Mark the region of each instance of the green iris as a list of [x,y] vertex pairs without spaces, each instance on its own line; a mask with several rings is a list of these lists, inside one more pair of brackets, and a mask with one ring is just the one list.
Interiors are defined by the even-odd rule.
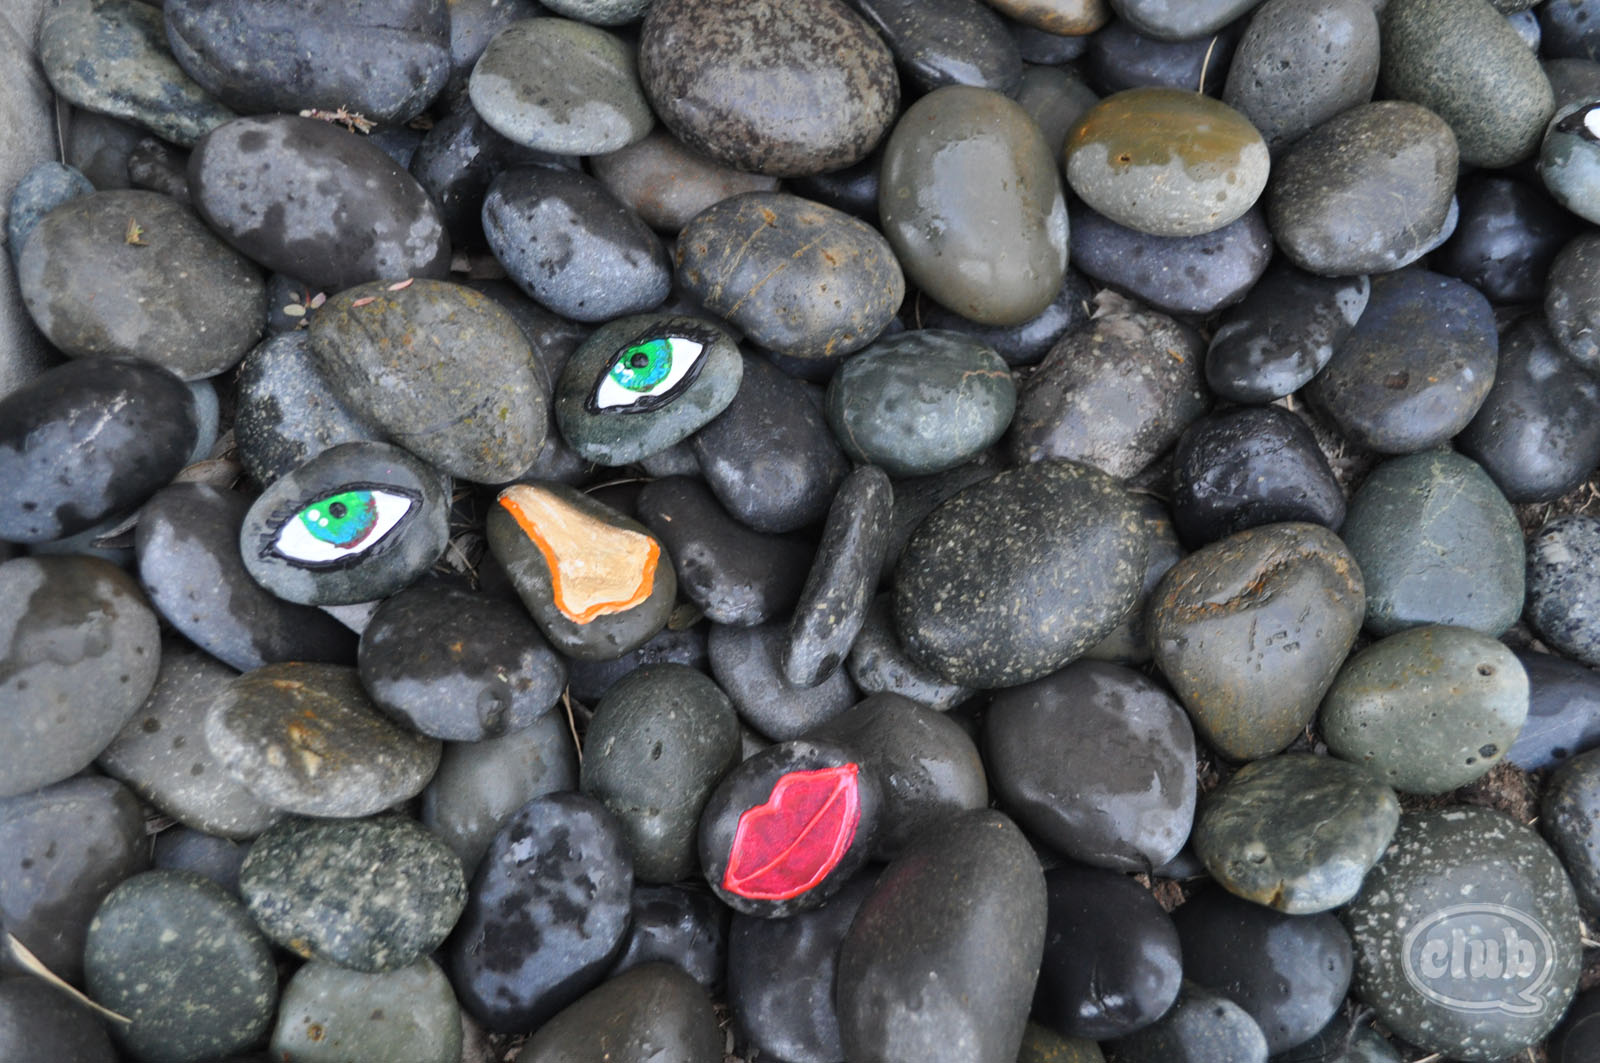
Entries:
[[656,338],[627,348],[620,357],[615,360],[609,371],[611,379],[624,388],[637,392],[644,392],[654,387],[667,377],[672,368],[672,352],[670,340],[664,338]]
[[332,495],[311,504],[298,514],[298,518],[310,535],[319,541],[340,547],[348,548],[362,541],[376,525],[378,514],[373,492],[366,490],[354,490]]

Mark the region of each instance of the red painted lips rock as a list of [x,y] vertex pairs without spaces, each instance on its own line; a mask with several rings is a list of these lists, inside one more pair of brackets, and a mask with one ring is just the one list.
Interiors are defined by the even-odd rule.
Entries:
[[813,888],[836,868],[854,840],[860,816],[859,767],[853,762],[835,767],[787,773],[777,780],[766,803],[746,810],[738,819],[728,864],[722,879],[723,888],[744,897],[760,900],[788,900]]

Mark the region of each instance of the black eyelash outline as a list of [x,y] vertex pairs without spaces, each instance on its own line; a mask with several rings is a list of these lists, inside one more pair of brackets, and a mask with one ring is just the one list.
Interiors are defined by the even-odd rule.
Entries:
[[1600,104],[1592,102],[1579,108],[1555,124],[1554,131],[1576,135],[1585,140],[1592,142],[1600,141],[1600,138],[1590,131],[1585,121],[1586,117],[1597,108]]
[[[395,535],[417,512],[422,500],[422,492],[394,484],[361,481],[347,483],[331,490],[321,491],[292,505],[285,504],[274,509],[269,517],[271,531],[262,536],[260,555],[263,559],[275,557],[293,566],[313,571],[328,571],[349,568],[380,553],[396,540]],[[285,526],[308,506],[331,495],[363,490],[378,491],[407,498],[411,504],[404,516],[378,540],[365,549],[326,561],[313,562],[287,555],[276,547],[276,543]]]
[[[710,329],[692,326],[681,329],[646,329],[629,342],[621,345],[607,361],[592,387],[584,405],[586,411],[593,415],[635,414],[652,412],[674,401],[696,381],[706,361],[706,355],[719,335]],[[598,407],[597,401],[600,388],[622,356],[633,347],[655,339],[684,339],[701,344],[702,351],[680,380],[664,392],[655,395],[641,396],[639,400],[626,406]]]

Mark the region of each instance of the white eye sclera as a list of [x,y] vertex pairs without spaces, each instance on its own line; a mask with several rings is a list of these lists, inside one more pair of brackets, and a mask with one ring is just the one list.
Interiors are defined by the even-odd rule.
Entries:
[[273,544],[275,551],[289,561],[313,566],[345,561],[365,553],[382,541],[414,507],[415,499],[401,494],[374,488],[357,488],[324,496],[300,509],[283,524]]
[[588,403],[593,412],[645,412],[666,404],[691,383],[697,375],[705,345],[688,337],[671,336],[648,339],[626,347],[613,358],[600,378]]

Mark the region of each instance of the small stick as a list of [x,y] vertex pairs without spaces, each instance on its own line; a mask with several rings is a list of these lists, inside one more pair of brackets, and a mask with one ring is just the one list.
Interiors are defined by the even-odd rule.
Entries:
[[1197,94],[1204,94],[1204,84],[1210,61],[1219,36],[1214,35],[1209,44],[1203,60],[1202,67],[1197,88]]

